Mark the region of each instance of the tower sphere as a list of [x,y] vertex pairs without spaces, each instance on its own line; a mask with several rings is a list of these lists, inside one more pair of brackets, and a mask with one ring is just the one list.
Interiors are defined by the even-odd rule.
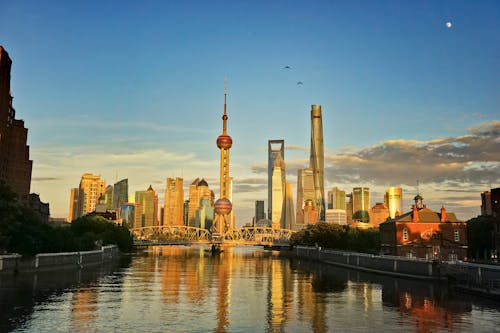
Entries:
[[230,214],[232,209],[232,205],[230,201],[226,198],[219,198],[215,203],[215,210],[216,214],[221,215],[226,215]]
[[221,134],[217,139],[217,147],[220,149],[227,149],[231,148],[232,144],[232,139],[229,135],[223,134]]

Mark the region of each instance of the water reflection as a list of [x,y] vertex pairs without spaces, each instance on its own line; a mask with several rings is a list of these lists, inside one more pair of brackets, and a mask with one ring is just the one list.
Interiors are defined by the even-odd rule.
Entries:
[[10,280],[0,276],[1,323],[9,322],[1,330],[17,329],[40,332],[64,331],[81,332],[97,331],[144,332],[160,331],[173,332],[185,331],[200,332],[315,332],[385,330],[428,332],[475,331],[494,331],[500,322],[498,305],[487,306],[483,303],[458,297],[447,286],[434,283],[401,279],[355,271],[311,262],[285,259],[259,248],[226,248],[219,256],[213,256],[202,247],[165,246],[152,248],[134,257],[130,265],[106,271],[80,271],[64,275],[20,277]]

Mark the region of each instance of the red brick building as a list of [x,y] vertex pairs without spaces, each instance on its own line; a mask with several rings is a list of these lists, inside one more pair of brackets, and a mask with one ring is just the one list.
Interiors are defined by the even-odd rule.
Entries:
[[380,224],[381,249],[384,254],[441,260],[462,260],[466,259],[467,251],[467,241],[466,222],[458,220],[454,213],[447,212],[443,206],[439,213],[425,207],[422,203],[423,198],[418,195],[415,198],[415,204],[411,211]]
[[30,189],[32,166],[32,162],[29,158],[29,146],[27,146],[27,134],[28,130],[24,127],[24,121],[15,119],[15,110],[12,105],[13,98],[10,91],[10,75],[12,62],[7,52],[0,45],[0,179],[4,180],[18,196],[20,200],[27,203]]

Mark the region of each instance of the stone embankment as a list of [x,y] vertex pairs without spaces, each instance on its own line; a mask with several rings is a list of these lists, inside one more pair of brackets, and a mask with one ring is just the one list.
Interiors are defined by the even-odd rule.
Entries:
[[24,257],[18,254],[4,255],[0,255],[0,273],[7,273],[28,272],[64,268],[75,268],[98,264],[109,261],[120,256],[120,252],[117,246],[113,245],[101,247],[101,250],[75,252],[53,253],[46,253],[38,254],[32,257]]
[[442,262],[424,259],[379,255],[374,255],[352,252],[338,251],[313,247],[297,246],[290,250],[280,250],[282,255],[308,260],[312,260],[334,265],[370,272],[403,277],[428,280],[449,280],[455,288],[469,291],[473,293],[485,295],[491,297],[500,297],[500,265],[484,265],[458,261]]

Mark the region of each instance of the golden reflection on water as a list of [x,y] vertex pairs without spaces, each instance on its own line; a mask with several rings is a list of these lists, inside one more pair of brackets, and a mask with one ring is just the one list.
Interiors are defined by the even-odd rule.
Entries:
[[[197,315],[201,322],[197,323],[200,331],[227,332],[234,331],[234,325],[243,325],[239,331],[264,331],[269,332],[308,331],[319,333],[349,329],[358,330],[362,329],[356,321],[358,317],[373,318],[380,325],[388,325],[377,315],[382,315],[388,306],[393,308],[395,316],[402,320],[413,322],[414,329],[419,332],[430,332],[442,329],[453,331],[456,316],[471,309],[439,304],[439,297],[432,298],[433,289],[421,284],[422,291],[411,293],[408,287],[399,285],[390,278],[382,277],[379,285],[365,280],[358,274],[330,266],[326,267],[315,264],[302,265],[278,258],[276,253],[228,247],[218,255],[212,255],[205,247],[189,248],[178,246],[152,247],[142,256],[131,262],[129,281],[124,282],[129,290],[124,292],[127,302],[136,301],[143,314],[150,316],[143,324],[158,328],[161,323],[172,324],[175,331],[189,330],[193,322],[192,316]],[[98,319],[99,288],[79,288],[73,292],[71,304],[71,331],[78,332],[96,331],[95,323]],[[370,318],[365,325],[366,330],[370,327]]]

